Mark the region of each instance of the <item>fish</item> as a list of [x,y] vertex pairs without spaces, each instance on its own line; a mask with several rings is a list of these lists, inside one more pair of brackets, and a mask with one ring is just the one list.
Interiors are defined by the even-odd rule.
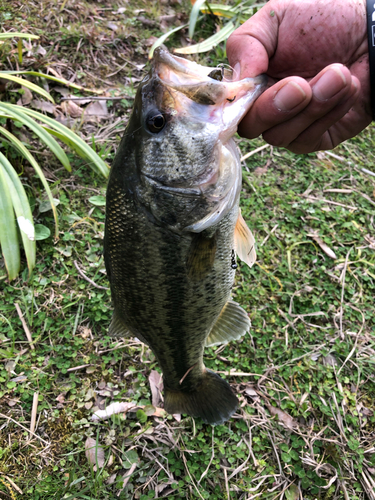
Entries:
[[253,235],[241,215],[239,205],[242,176],[240,158],[233,138],[239,122],[266,87],[265,76],[235,80],[232,70],[222,67],[210,68],[171,54],[162,46],[155,50],[150,70],[138,87],[131,115],[111,168],[107,190],[104,255],[114,309],[108,335],[115,337],[135,336],[151,348],[163,373],[164,409],[171,414],[186,414],[212,425],[221,424],[230,418],[238,407],[238,400],[229,384],[218,375],[204,366],[203,357],[205,346],[217,345],[238,339],[251,329],[248,314],[231,297],[237,256],[251,267],[256,257]]

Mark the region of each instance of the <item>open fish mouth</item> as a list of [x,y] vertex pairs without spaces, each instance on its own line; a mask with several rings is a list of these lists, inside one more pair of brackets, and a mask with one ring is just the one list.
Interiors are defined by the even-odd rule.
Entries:
[[267,84],[267,75],[261,75],[255,78],[247,78],[236,81],[232,68],[216,68],[201,66],[194,62],[171,54],[159,46],[154,53],[154,75],[164,86],[173,91],[173,101],[174,113],[184,113],[186,106],[186,101],[185,97],[197,104],[208,106],[205,117],[209,122],[216,123],[221,122],[222,128],[219,138],[224,145],[236,132],[238,123],[247,112],[254,101],[265,89]]

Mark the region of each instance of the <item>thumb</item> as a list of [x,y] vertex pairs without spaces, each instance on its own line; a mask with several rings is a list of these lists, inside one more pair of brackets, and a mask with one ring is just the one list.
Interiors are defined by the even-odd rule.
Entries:
[[254,77],[262,73],[266,73],[268,69],[269,60],[276,50],[279,24],[279,19],[272,7],[266,5],[241,26],[232,33],[227,42],[227,55],[230,65],[236,69],[239,75],[239,78]]

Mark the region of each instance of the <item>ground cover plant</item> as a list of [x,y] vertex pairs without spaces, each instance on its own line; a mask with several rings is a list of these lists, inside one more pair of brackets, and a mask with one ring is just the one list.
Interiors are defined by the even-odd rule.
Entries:
[[[258,246],[258,262],[252,269],[239,265],[234,288],[235,299],[248,311],[252,322],[251,333],[236,343],[206,350],[205,364],[226,378],[240,397],[240,409],[227,424],[211,427],[189,417],[165,415],[161,407],[159,368],[151,351],[135,339],[111,339],[106,335],[111,315],[110,295],[102,257],[105,181],[93,172],[83,159],[65,150],[73,167],[70,173],[60,166],[49,150],[36,149],[35,137],[28,137],[28,144],[45,172],[59,215],[59,240],[50,237],[36,243],[39,257],[30,279],[25,259],[20,277],[9,281],[2,261],[0,273],[0,499],[142,499],[156,498],[237,499],[375,499],[375,338],[375,232],[374,219],[375,189],[374,160],[375,130],[371,126],[359,136],[332,151],[299,156],[267,145],[260,139],[251,141],[238,140],[243,156],[242,214],[254,233]],[[46,73],[50,67],[64,78],[103,91],[104,100],[83,103],[77,90],[68,101],[52,84],[49,89],[61,111],[61,119],[75,129],[110,164],[127,122],[136,84],[142,76],[149,48],[165,32],[188,21],[189,3],[174,2],[96,2],[64,0],[57,2],[15,2],[0,7],[0,17],[6,31],[17,21],[17,29],[40,35],[40,45],[31,45],[20,69],[35,68]],[[26,164],[18,172],[24,182],[36,222],[54,230],[54,219],[42,196],[43,186]],[[194,41],[204,40],[220,27],[221,19],[207,14],[198,19]],[[17,45],[9,41],[1,46],[1,69],[16,70]],[[193,57],[213,66],[224,60],[222,44],[209,53]],[[104,116],[82,120],[82,109],[100,101]],[[112,408],[114,403],[122,404],[122,411],[104,419],[92,419],[95,411]],[[185,44],[188,33],[182,30],[168,39],[171,47]]]

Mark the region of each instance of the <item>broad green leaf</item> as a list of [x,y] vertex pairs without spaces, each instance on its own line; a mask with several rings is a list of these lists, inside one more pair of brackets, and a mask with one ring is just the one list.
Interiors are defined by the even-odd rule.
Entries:
[[[42,201],[39,206],[39,212],[42,213],[43,213],[53,209],[51,205],[50,200],[44,200],[46,201]],[[59,205],[60,204],[60,200],[55,198],[53,198],[53,204],[55,207]]]
[[[32,165],[40,179],[46,191],[48,198],[50,201],[51,205],[53,205],[53,199],[49,186],[45,177],[39,165],[31,154],[18,138],[12,134],[3,127],[0,127],[0,134],[4,135],[11,143],[29,162]],[[55,237],[58,238],[58,218],[55,206],[53,206],[53,212],[55,223]]]
[[101,195],[96,195],[98,196],[94,196],[90,197],[88,201],[94,205],[97,206],[104,206],[106,205],[106,201],[105,197]]
[[1,248],[7,271],[9,280],[13,280],[18,274],[20,267],[20,256],[19,243],[12,201],[5,170],[1,164],[0,167],[0,240]]
[[[134,449],[128,451],[123,454],[122,459],[122,464],[125,469],[130,469],[132,465],[139,462],[139,458],[137,453]],[[147,416],[146,419],[147,421]]]
[[148,58],[151,59],[156,48],[163,44],[168,37],[174,33],[188,26],[188,24],[186,24],[175,28],[168,32],[164,34],[156,40],[152,46],[149,52]]
[[68,171],[71,172],[71,168],[69,160],[67,156],[61,147],[53,137],[40,125],[32,119],[27,116],[24,112],[24,108],[19,106],[6,103],[0,103],[0,111],[5,111],[6,112],[20,122],[24,124],[30,128],[46,145],[59,160]]
[[36,247],[35,242],[32,236],[34,231],[32,214],[27,196],[23,186],[18,176],[13,167],[4,155],[0,152],[0,163],[4,170],[4,174],[6,178],[15,212],[17,217],[17,221],[20,228],[20,232],[27,260],[29,272],[30,276],[35,265],[36,255]]
[[1,72],[1,78],[9,80],[19,84],[20,85],[26,87],[35,92],[41,95],[52,102],[53,103],[55,103],[51,95],[46,91],[40,87],[22,78],[17,77],[4,72]]
[[68,128],[55,120],[34,110],[24,107],[23,112],[34,118],[39,120],[48,125],[48,128],[44,127],[47,131],[60,139],[72,147],[72,142],[74,145],[74,149],[83,157],[91,162],[90,166],[94,168],[105,177],[107,177],[109,173],[109,167],[97,154],[93,149],[89,146],[78,136]]
[[5,39],[14,38],[20,38],[35,39],[39,39],[39,36],[34,35],[30,34],[17,32],[12,32],[14,33],[0,33],[0,41]]
[[191,11],[189,21],[189,38],[193,38],[196,24],[199,13],[202,6],[202,5],[206,3],[206,0],[197,0],[194,4]]
[[47,227],[41,224],[36,224],[35,227],[35,240],[43,240],[49,237],[51,233],[50,229]]
[[235,24],[230,20],[220,31],[202,42],[194,45],[181,48],[173,50],[175,53],[182,54],[192,54],[206,52],[210,50],[217,45],[222,41],[227,39],[232,32],[233,32],[235,28]]

